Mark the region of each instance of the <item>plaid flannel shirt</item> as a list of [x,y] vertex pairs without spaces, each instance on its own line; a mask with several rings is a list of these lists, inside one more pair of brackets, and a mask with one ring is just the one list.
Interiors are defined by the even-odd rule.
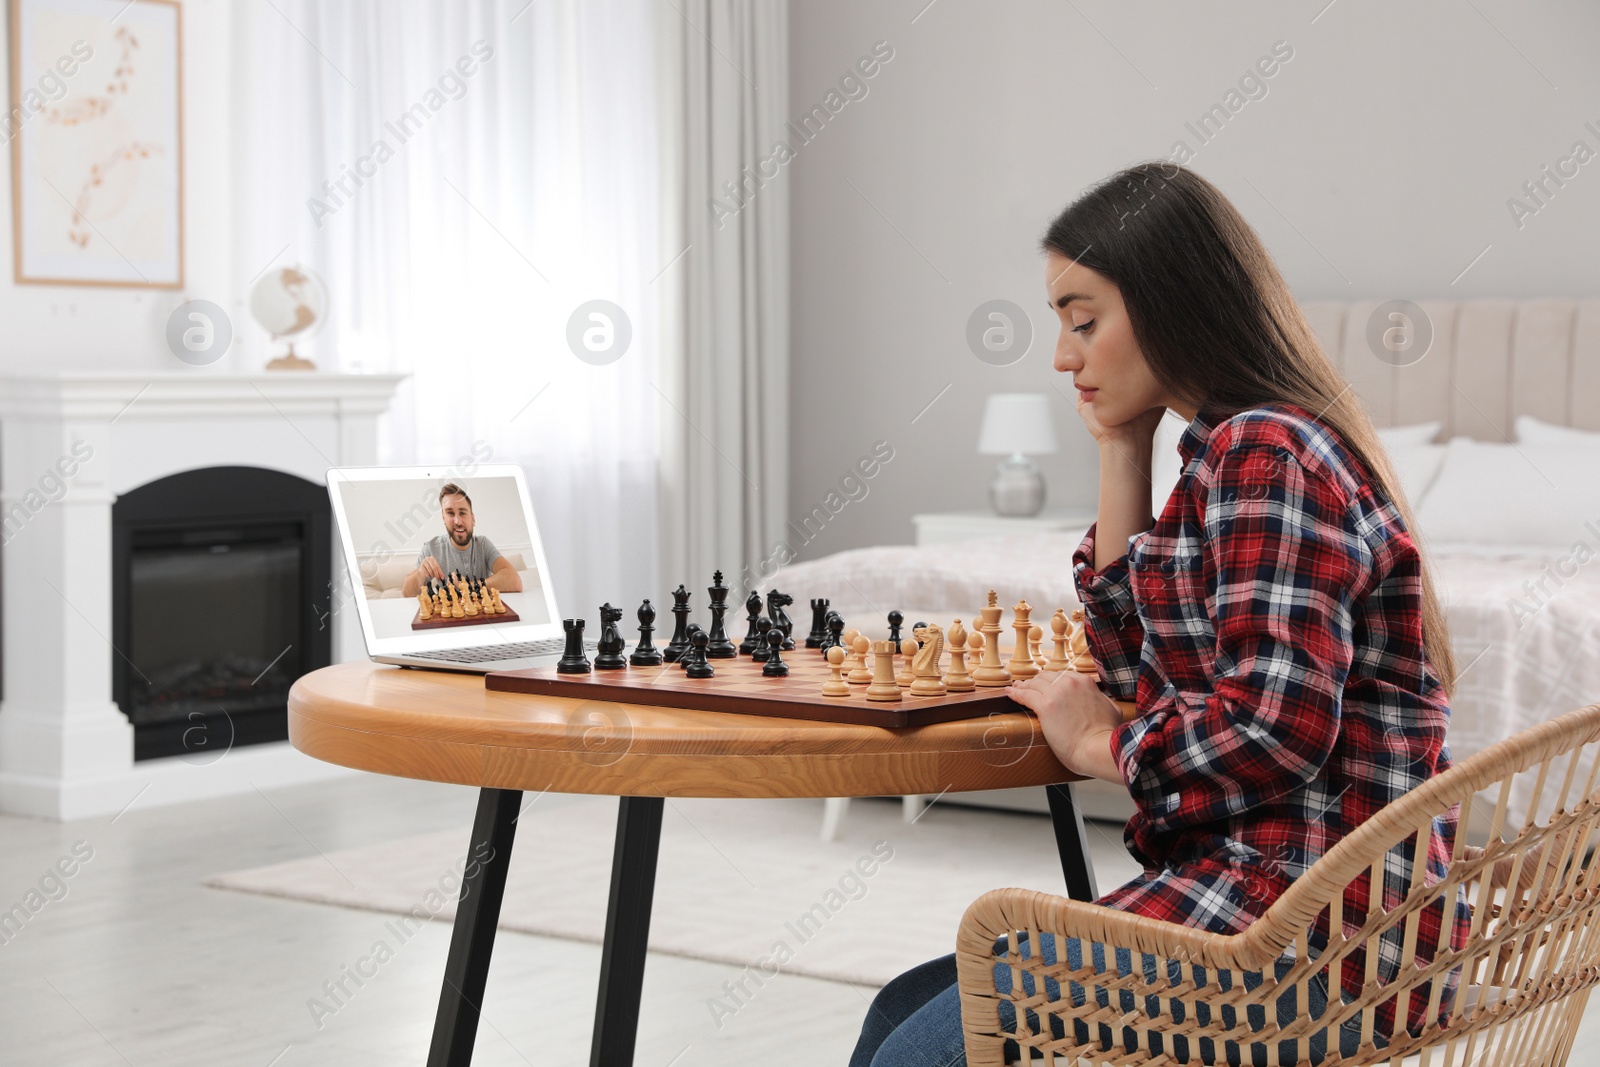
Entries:
[[[1178,446],[1184,464],[1178,484],[1151,530],[1131,537],[1125,555],[1094,571],[1096,523],[1074,553],[1074,579],[1085,613],[1090,650],[1110,695],[1135,702],[1139,715],[1112,732],[1112,751],[1137,807],[1124,839],[1145,873],[1100,898],[1098,903],[1221,933],[1242,931],[1337,841],[1388,803],[1450,766],[1447,697],[1421,646],[1420,558],[1396,508],[1378,495],[1359,459],[1345,450],[1335,431],[1295,405],[1274,403],[1219,420],[1201,411],[1185,429]],[[1434,819],[1426,860],[1429,884],[1442,877],[1453,846],[1458,811]],[[1396,847],[1384,861],[1385,907],[1397,905],[1411,884],[1411,849]],[[1353,934],[1366,914],[1371,878],[1365,874],[1344,895],[1344,924]],[[1427,961],[1440,941],[1440,907],[1437,903],[1420,918],[1417,958]],[[1399,971],[1402,925],[1380,949],[1379,972],[1387,981]],[[1450,936],[1451,948],[1464,946],[1471,924],[1464,892],[1459,894]],[[1341,983],[1351,998],[1364,986],[1365,952],[1346,962]],[[1412,1029],[1425,1012],[1426,985],[1409,1006]],[[1393,1008],[1378,1013],[1376,1030],[1391,1034]],[[1442,1003],[1452,1004],[1460,968],[1450,973]],[[1326,943],[1325,916],[1311,939],[1318,950]]]

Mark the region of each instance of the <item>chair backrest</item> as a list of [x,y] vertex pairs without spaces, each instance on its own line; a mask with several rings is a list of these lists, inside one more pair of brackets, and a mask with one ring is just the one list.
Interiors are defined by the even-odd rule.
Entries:
[[[1172,1037],[1183,1036],[1185,1049],[1262,1044],[1274,1063],[1289,1049],[1304,1060],[1309,1040],[1337,1050],[1342,1023],[1360,1030],[1360,1050],[1342,1063],[1395,1063],[1426,1048],[1421,1064],[1554,1066],[1565,1063],[1591,988],[1600,978],[1600,863],[1591,862],[1600,834],[1600,709],[1598,702],[1521,733],[1460,763],[1386,806],[1320,857],[1245,933],[1224,937],[1132,916],[1102,923],[1080,904],[1020,890],[995,891],[974,904],[963,924],[963,1007],[971,1063],[1000,1063],[998,1045],[972,1054],[992,1038],[1094,1063],[1146,1063],[1158,1045],[1173,1056]],[[1010,930],[1098,940],[1180,962],[1171,968],[1101,975],[1021,951],[1003,957],[1014,973],[1013,991],[980,1003],[976,947]],[[1090,981],[1110,996],[1110,1008],[1043,994],[1044,979]],[[1451,851],[1412,861],[1420,842],[1425,854],[1435,820],[1456,810],[1461,818]],[[1034,1026],[1003,1034],[975,1019],[1008,999]],[[1194,966],[1266,972],[1260,985],[1206,983]],[[1327,1010],[1314,1019],[1307,1010],[1307,983],[1318,975],[1331,992]],[[1279,1026],[1276,1003],[1293,984],[1300,1017]],[[1513,794],[1533,796],[1519,825],[1507,824]],[[1130,1013],[1113,1010],[1126,990],[1146,1009]],[[1272,968],[1293,948],[1293,964],[1275,982]],[[1037,1029],[1045,1015],[1064,1025],[1064,1035]],[[1124,1038],[1107,1044],[1110,1023],[1125,1027]],[[1124,1051],[1122,1040],[1137,1040],[1139,1052]],[[1373,901],[1359,914],[1351,900]]]
[[[1246,936],[1256,939],[1258,953],[1276,955],[1292,943],[1302,963],[1284,981],[1322,973],[1330,990],[1360,990],[1355,1000],[1342,1004],[1334,996],[1317,1029],[1358,1018],[1364,1051],[1379,1017],[1395,1019],[1392,1044],[1367,1062],[1387,1062],[1421,1049],[1444,1046],[1444,1063],[1563,1064],[1592,985],[1600,978],[1600,864],[1590,862],[1600,834],[1600,704],[1593,704],[1499,742],[1391,803],[1335,845],[1283,894]],[[1454,810],[1460,817],[1451,855],[1438,864],[1411,861],[1427,843],[1434,819]],[[1359,916],[1345,912],[1346,893],[1356,884],[1384,887],[1380,903]],[[1464,901],[1463,943],[1453,948],[1450,912]],[[1514,794],[1532,797],[1519,826],[1507,822]],[[1313,953],[1313,930],[1330,930],[1325,947]],[[1340,975],[1361,957],[1361,972]],[[1475,832],[1485,832],[1481,847],[1470,840]]]

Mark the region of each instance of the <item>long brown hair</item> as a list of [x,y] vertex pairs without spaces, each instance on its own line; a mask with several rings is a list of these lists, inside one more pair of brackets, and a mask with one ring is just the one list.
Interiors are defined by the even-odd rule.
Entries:
[[[1414,514],[1370,418],[1350,386],[1324,352],[1260,238],[1220,190],[1199,175],[1179,165],[1158,160],[1129,167],[1092,186],[1055,219],[1042,239],[1042,247],[1095,271],[1118,285],[1136,340],[1154,377],[1173,395],[1221,419],[1268,403],[1293,403],[1333,428],[1348,450],[1361,460],[1384,497],[1393,502],[1416,541]],[[1447,623],[1419,540],[1424,654],[1449,695],[1455,687],[1456,669]]]

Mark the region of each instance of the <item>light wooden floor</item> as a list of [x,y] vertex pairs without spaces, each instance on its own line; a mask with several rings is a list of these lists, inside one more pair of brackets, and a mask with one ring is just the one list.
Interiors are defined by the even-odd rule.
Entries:
[[[0,1064],[87,1067],[300,1067],[314,1064],[383,1067],[424,1063],[448,941],[448,925],[430,922],[359,986],[346,978],[347,999],[319,1024],[307,1003],[382,940],[397,943],[384,915],[203,888],[200,882],[212,873],[460,826],[464,850],[476,794],[465,789],[359,775],[327,784],[145,811],[136,804],[122,816],[62,825],[0,816],[0,912],[11,909],[79,841],[94,854],[42,908],[0,946]],[[719,1028],[706,1005],[738,971],[723,965],[652,954],[647,967],[637,1063],[640,1067],[841,1065],[847,1061],[873,989],[781,974]],[[599,947],[505,932],[498,938],[475,1062],[484,1065],[586,1063],[599,965]],[[1102,826],[1092,835],[1098,864],[1111,867],[1121,828]],[[1592,1010],[1579,1049],[1600,1047],[1600,1011]],[[550,794],[540,804],[558,806],[569,799]],[[1039,818],[996,812],[996,819]]]
[[[421,1065],[425,1059],[448,943],[448,924],[429,923],[360,985],[319,1026],[308,1003],[382,940],[396,944],[385,915],[203,888],[202,879],[214,873],[459,826],[464,854],[475,800],[471,789],[358,775],[325,784],[166,808],[132,808],[120,816],[64,825],[0,816],[0,911],[12,907],[80,840],[94,851],[90,858],[0,951],[0,1065],[263,1067]],[[707,1005],[739,971],[725,965],[652,954],[647,967],[638,1053],[639,1067],[844,1065],[875,989],[779,974],[719,1028]],[[497,940],[475,1064],[585,1064],[598,978],[599,946],[502,932]],[[1096,848],[1113,848],[1118,829],[1095,835]],[[545,811],[572,799],[549,794],[538,802]],[[996,812],[993,818],[1038,820],[1039,816]]]

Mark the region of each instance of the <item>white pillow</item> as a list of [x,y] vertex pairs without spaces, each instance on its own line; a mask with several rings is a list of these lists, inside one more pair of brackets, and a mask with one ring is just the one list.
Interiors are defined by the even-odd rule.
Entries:
[[1392,449],[1402,445],[1419,445],[1432,443],[1442,427],[1442,421],[1434,421],[1395,427],[1377,428],[1377,433],[1386,448]]
[[1488,443],[1458,436],[1449,442],[1441,470],[1416,515],[1423,534],[1434,547],[1444,542],[1469,542],[1568,548],[1581,539],[1594,543],[1600,539],[1600,479],[1592,452],[1552,445]]
[[1411,444],[1393,445],[1386,442],[1385,448],[1400,480],[1402,489],[1415,515],[1439,474],[1448,449],[1446,444]]
[[1181,416],[1169,409],[1158,425],[1154,434],[1152,452],[1152,516],[1159,517],[1176,486],[1182,472],[1182,457],[1178,449],[1178,444],[1188,424]]
[[1518,444],[1590,447],[1600,447],[1600,432],[1587,431],[1545,422],[1526,415],[1519,415],[1514,421],[1514,432]]

